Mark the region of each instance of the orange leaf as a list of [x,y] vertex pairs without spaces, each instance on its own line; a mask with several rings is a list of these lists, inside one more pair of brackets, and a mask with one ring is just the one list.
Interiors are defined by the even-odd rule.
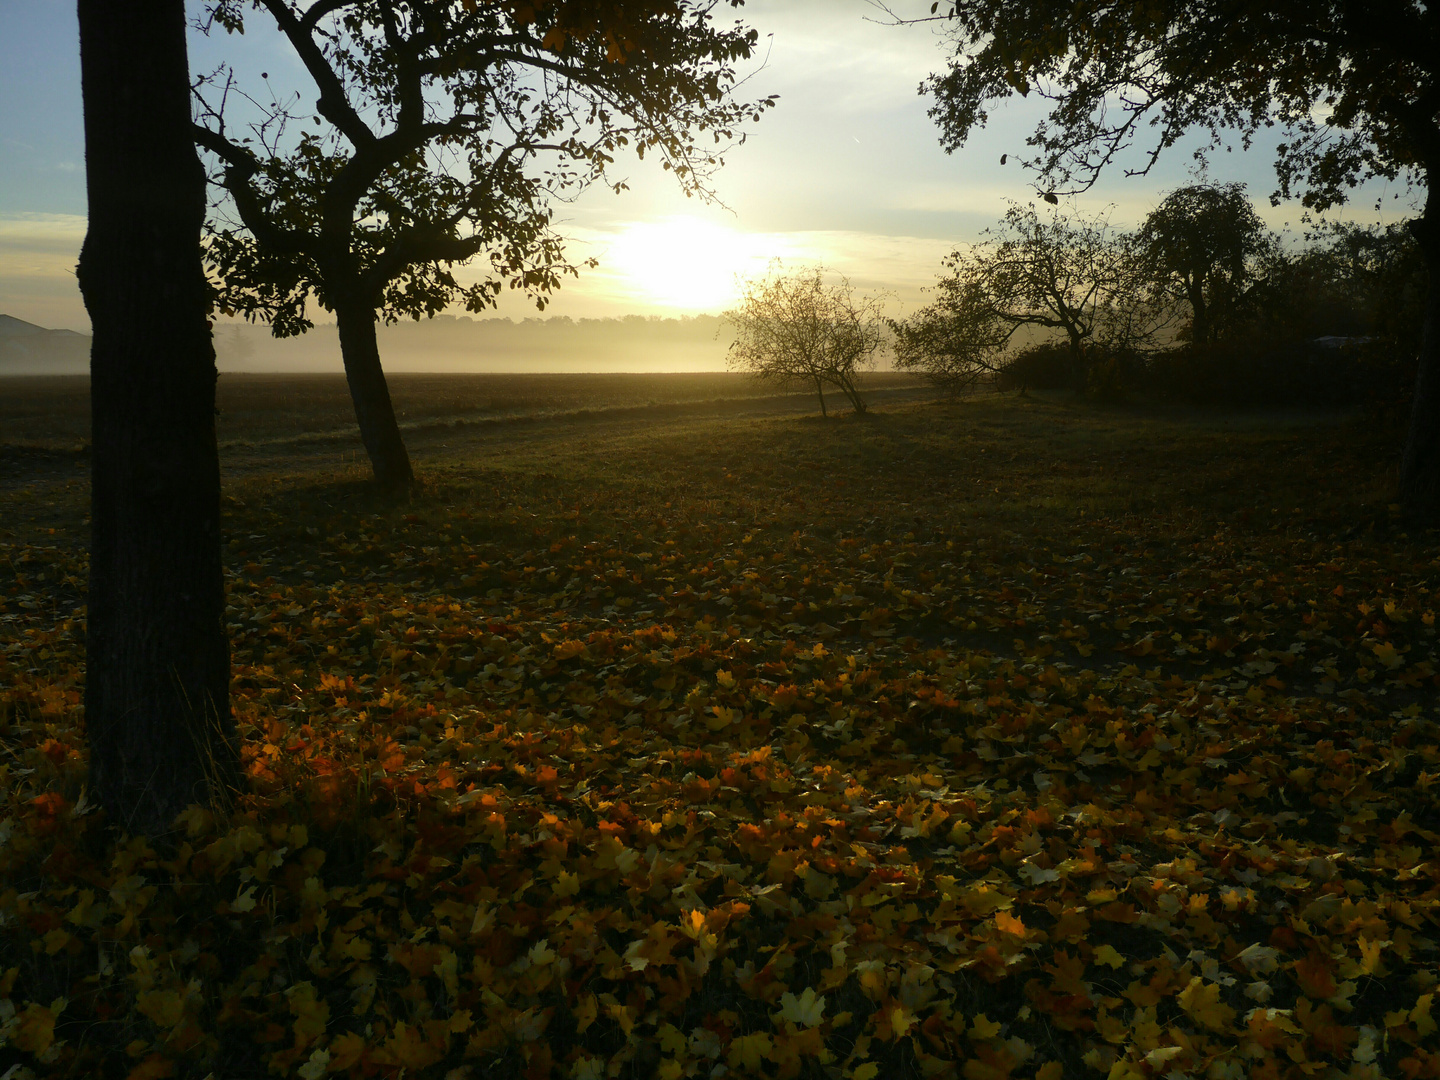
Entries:
[[996,927],[1003,933],[1023,938],[1026,934],[1026,928],[1020,918],[1002,910],[995,915]]

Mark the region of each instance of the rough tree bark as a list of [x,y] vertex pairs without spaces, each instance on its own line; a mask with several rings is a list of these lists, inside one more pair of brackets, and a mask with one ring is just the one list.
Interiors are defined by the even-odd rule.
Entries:
[[404,442],[399,429],[378,349],[375,308],[360,302],[337,304],[335,310],[343,362],[362,440],[370,459],[376,483],[388,495],[402,498],[408,495],[416,482]]
[[90,755],[90,788],[112,825],[154,837],[168,832],[177,813],[193,802],[212,804],[223,798],[238,776],[238,754],[228,695],[229,663],[220,544],[220,489],[215,427],[215,355],[207,318],[210,301],[201,263],[200,238],[205,206],[205,176],[192,143],[184,0],[78,0],[89,220],[77,274],[92,325],[92,524],[85,709]]
[[1416,384],[1407,442],[1402,461],[1400,487],[1401,500],[1408,513],[1420,523],[1440,524],[1440,195],[1435,188],[1435,179],[1440,170],[1431,169],[1429,173],[1429,188],[1423,215],[1411,223],[1411,230],[1420,246],[1429,273]]
[[1192,307],[1191,342],[1197,346],[1207,344],[1211,336],[1211,331],[1203,283],[1203,275],[1187,275],[1185,282],[1186,295]]

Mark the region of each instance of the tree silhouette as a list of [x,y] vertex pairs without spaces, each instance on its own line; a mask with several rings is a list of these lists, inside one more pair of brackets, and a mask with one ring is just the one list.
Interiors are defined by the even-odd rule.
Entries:
[[823,387],[829,383],[845,396],[856,413],[865,413],[866,406],[858,386],[859,373],[871,366],[883,342],[880,300],[870,297],[856,298],[847,278],[826,284],[824,268],[817,266],[788,275],[777,264],[763,277],[745,282],[739,304],[721,316],[733,328],[735,336],[728,353],[728,366],[767,381],[814,386],[824,416],[828,416]]
[[[471,312],[490,307],[507,284],[543,302],[572,268],[552,224],[552,203],[604,178],[621,151],[658,155],[688,193],[702,193],[725,145],[740,137],[739,125],[774,102],[734,102],[735,64],[751,55],[758,35],[741,25],[716,26],[713,3],[667,0],[596,4],[593,0],[320,0],[302,7],[283,0],[258,0],[303,64],[319,94],[312,110],[298,100],[265,102],[242,137],[230,119],[243,101],[232,72],[223,67],[199,85],[203,116],[194,137],[216,157],[236,223],[216,222],[209,250],[224,308],[267,320],[281,337],[308,329],[308,298],[334,313],[360,431],[380,486],[397,493],[411,487],[413,475],[387,391],[376,340],[375,319],[430,316],[459,301]],[[232,31],[241,28],[239,0],[224,0],[214,19]],[[454,267],[483,255],[479,281],[462,285]]]
[[1213,341],[1244,312],[1247,291],[1255,281],[1263,257],[1274,252],[1276,245],[1246,196],[1243,184],[1203,184],[1186,185],[1172,192],[1146,217],[1136,240],[1152,270],[1152,280],[1161,292],[1188,303],[1192,312],[1190,339],[1199,345]]
[[969,387],[985,375],[998,373],[1017,334],[1024,328],[1035,328],[1062,337],[1068,350],[1072,384],[1078,392],[1087,388],[1091,344],[1101,344],[1107,352],[1133,348],[1152,335],[1159,320],[1141,301],[1136,265],[1125,238],[1099,217],[1065,216],[1056,208],[1044,219],[1031,205],[1011,205],[998,231],[970,249],[955,251],[943,261],[947,271],[936,286],[936,299],[909,319],[891,324],[896,334],[896,367],[925,373],[935,383],[953,393]]
[[1279,196],[1300,195],[1306,206],[1319,212],[1345,203],[1357,184],[1374,177],[1412,182],[1425,189],[1424,210],[1409,224],[1430,270],[1414,404],[1401,473],[1400,496],[1413,516],[1440,518],[1440,192],[1440,7],[1422,0],[1162,0],[1141,4],[1069,0],[951,0],[930,6],[931,17],[948,25],[954,50],[947,70],[926,81],[944,147],[953,152],[987,121],[989,104],[1017,92],[1050,101],[1050,112],[1028,139],[1030,166],[1042,191],[1084,190],[1148,129],[1152,134],[1143,162],[1129,173],[1144,173],[1187,132],[1206,129],[1218,146],[1231,131],[1245,148],[1260,129],[1277,124],[1288,132],[1276,156]]
[[85,712],[90,754],[90,788],[112,822],[128,830],[162,835],[185,805],[219,799],[238,773],[238,751],[229,705],[229,666],[220,547],[220,486],[214,419],[216,373],[199,239],[205,212],[205,178],[192,138],[183,0],[79,0],[79,17],[89,220],[77,274],[92,324],[92,532],[88,607]]

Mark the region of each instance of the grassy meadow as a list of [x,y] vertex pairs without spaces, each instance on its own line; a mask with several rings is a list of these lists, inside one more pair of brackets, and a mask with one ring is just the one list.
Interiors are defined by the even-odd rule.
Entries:
[[850,1077],[857,1078],[1440,1077],[1437,644],[1438,536],[1404,532],[1390,505],[1400,435],[1360,416],[1167,412],[1041,396],[942,401],[893,378],[868,415],[820,418],[810,398],[772,396],[732,377],[413,377],[394,381],[424,493],[399,508],[369,494],[339,381],[248,377],[221,380],[233,699],[249,786],[229,813],[188,812],[173,850],[114,836],[86,798],[82,712],[86,483],[83,382],[22,380],[0,386],[0,1076],[133,1077]]

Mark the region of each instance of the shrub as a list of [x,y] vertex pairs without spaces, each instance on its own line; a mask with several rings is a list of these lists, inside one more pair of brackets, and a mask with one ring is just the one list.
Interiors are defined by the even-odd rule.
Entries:
[[1404,406],[1414,382],[1415,357],[1406,355],[1394,343],[1381,340],[1351,339],[1342,343],[1321,344],[1314,340],[1246,338],[1206,345],[1193,344],[1152,357],[1145,365],[1141,385],[1148,396],[1188,404],[1234,407],[1309,407],[1342,408],[1361,406],[1389,411]]
[[1068,343],[1057,341],[1033,345],[1020,351],[1000,369],[995,379],[996,388],[1003,390],[1018,390],[1022,389],[1051,390],[1072,388],[1074,383],[1074,368]]

